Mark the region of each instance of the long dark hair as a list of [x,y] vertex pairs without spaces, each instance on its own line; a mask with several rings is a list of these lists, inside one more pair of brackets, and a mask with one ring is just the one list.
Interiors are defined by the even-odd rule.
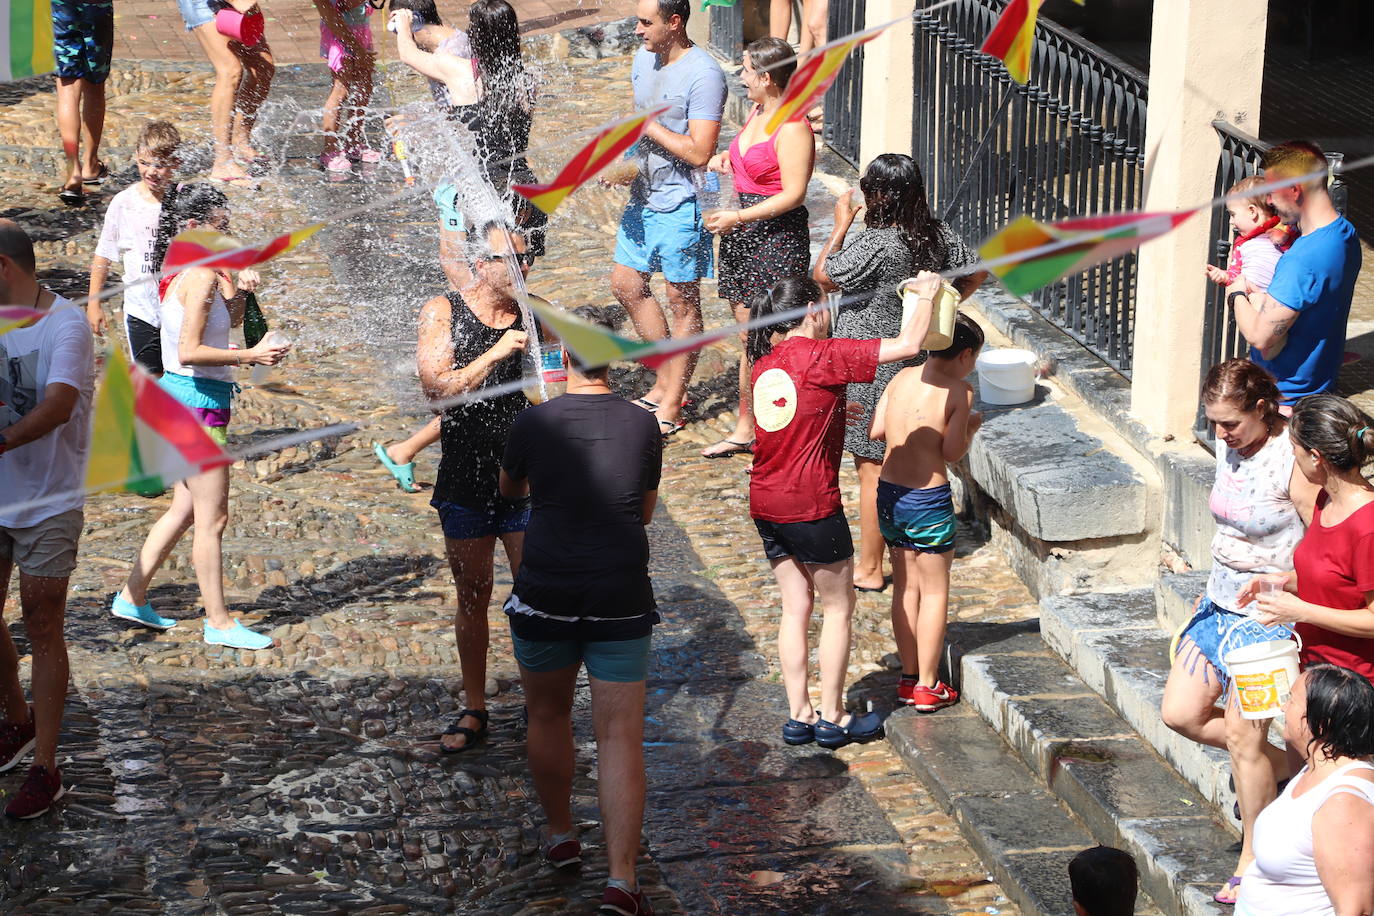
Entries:
[[1289,425],[1290,436],[1304,448],[1318,451],[1326,461],[1338,470],[1347,471],[1364,466],[1374,454],[1374,420],[1346,399],[1335,395],[1319,394],[1300,398],[1295,407]]
[[[750,320],[759,319],[800,308],[820,301],[823,294],[818,284],[810,276],[787,277],[775,283],[770,289],[755,297],[750,306]],[[749,362],[755,362],[772,351],[771,336],[776,333],[785,333],[798,327],[806,316],[802,313],[781,322],[767,326],[751,328],[748,332],[746,349]]]
[[947,268],[948,248],[940,224],[930,211],[922,174],[914,159],[904,154],[886,153],[874,158],[860,180],[860,189],[864,195],[866,208],[865,224],[870,228],[898,227],[913,256],[914,266],[939,270]]
[[1374,686],[1362,675],[1350,669],[1327,663],[1310,665],[1303,673],[1307,679],[1306,720],[1312,736],[1311,744],[1333,758],[1341,757],[1366,758],[1374,755]]
[[512,6],[505,0],[478,0],[470,7],[468,36],[486,92],[509,93],[516,98],[526,82],[522,56],[518,17]]
[[214,209],[228,208],[228,200],[223,192],[206,183],[174,185],[168,188],[161,205],[153,251],[153,265],[160,270],[172,238],[181,231],[189,220],[205,221]]

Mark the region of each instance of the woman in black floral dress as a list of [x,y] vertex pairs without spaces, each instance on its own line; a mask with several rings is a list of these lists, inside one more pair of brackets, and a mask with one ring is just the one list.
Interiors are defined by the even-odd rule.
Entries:
[[[770,135],[765,127],[778,105],[796,66],[795,53],[785,41],[770,37],[751,42],[744,54],[741,77],[755,108],[729,148],[712,159],[707,168],[733,175],[741,208],[706,213],[705,224],[710,231],[721,235],[718,295],[732,303],[738,322],[749,319],[749,303],[784,278],[805,276],[810,263],[808,212],[803,203],[814,165],[815,148],[811,129],[805,121],[786,122]],[[736,427],[730,436],[702,451],[704,457],[719,458],[752,450],[754,431],[747,360],[741,359],[739,380],[740,401]]]
[[[840,196],[835,206],[835,228],[817,260],[813,275],[826,291],[841,290],[843,299],[833,333],[836,338],[865,339],[895,336],[900,330],[902,307],[897,285],[923,270],[944,271],[975,263],[978,256],[943,222],[931,216],[920,169],[910,156],[889,153],[878,156],[868,167],[859,183],[865,203],[856,206],[849,190]],[[886,586],[883,570],[884,543],[878,529],[876,495],[885,445],[868,438],[873,411],[885,387],[902,367],[919,364],[920,357],[912,361],[881,366],[873,383],[848,385],[849,412],[846,420],[845,449],[853,455],[860,482],[860,550],[853,575],[856,589],[881,592]],[[972,293],[987,276],[980,270],[953,281],[963,299]],[[865,230],[845,244],[847,233],[859,211],[866,209]]]

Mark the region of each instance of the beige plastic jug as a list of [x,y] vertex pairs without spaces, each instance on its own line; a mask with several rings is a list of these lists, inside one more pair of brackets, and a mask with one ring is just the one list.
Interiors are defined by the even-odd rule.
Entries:
[[[943,284],[933,303],[930,327],[922,343],[922,350],[936,351],[948,348],[953,342],[954,325],[960,299],[957,289],[947,282]],[[914,282],[914,277],[901,283],[898,288],[903,303],[902,326],[904,327],[917,307],[918,295],[909,285]]]

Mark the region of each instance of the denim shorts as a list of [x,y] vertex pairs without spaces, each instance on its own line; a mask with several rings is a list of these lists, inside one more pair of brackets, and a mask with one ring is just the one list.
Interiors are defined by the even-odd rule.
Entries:
[[530,514],[530,506],[528,500],[516,502],[502,501],[493,506],[482,508],[472,508],[453,503],[435,500],[430,503],[438,511],[444,536],[448,539],[464,540],[524,531],[527,527]]
[[[1265,627],[1253,618],[1219,607],[1204,594],[1199,601],[1196,613],[1178,633],[1176,652],[1184,657],[1190,673],[1194,671],[1199,660],[1205,660],[1224,690],[1229,689],[1230,677],[1223,660],[1224,655],[1236,649],[1259,642],[1288,638],[1292,632],[1283,626]],[[1208,670],[1203,670],[1204,683],[1209,682]]]
[[514,653],[521,667],[534,672],[551,672],[581,663],[585,663],[589,677],[602,681],[621,683],[632,683],[645,680],[647,676],[651,635],[636,639],[609,641],[536,641],[522,639],[512,634]]
[[178,0],[178,6],[187,31],[189,31],[215,21],[215,10],[208,0]]
[[888,546],[928,553],[943,553],[953,550],[956,526],[950,485],[946,483],[935,487],[915,489],[902,486],[880,479],[876,496],[879,529]]
[[668,212],[652,211],[639,202],[631,201],[624,212],[617,235],[615,262],[646,274],[662,272],[665,280],[674,283],[688,283],[713,276],[712,235],[706,231],[697,202],[693,197]]

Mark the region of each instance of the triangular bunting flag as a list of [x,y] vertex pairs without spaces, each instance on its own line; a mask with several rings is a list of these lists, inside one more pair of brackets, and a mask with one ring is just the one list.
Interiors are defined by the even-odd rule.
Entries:
[[545,184],[527,185],[513,184],[511,188],[549,215],[570,195],[623,153],[638,140],[652,119],[668,109],[669,105],[662,105],[605,126],[564,165],[555,179]]
[[294,248],[327,225],[322,222],[276,237],[262,246],[245,248],[240,241],[209,229],[187,229],[171,239],[162,267],[165,272],[171,273],[205,258],[214,258],[197,266],[204,266],[240,270],[269,260]]

